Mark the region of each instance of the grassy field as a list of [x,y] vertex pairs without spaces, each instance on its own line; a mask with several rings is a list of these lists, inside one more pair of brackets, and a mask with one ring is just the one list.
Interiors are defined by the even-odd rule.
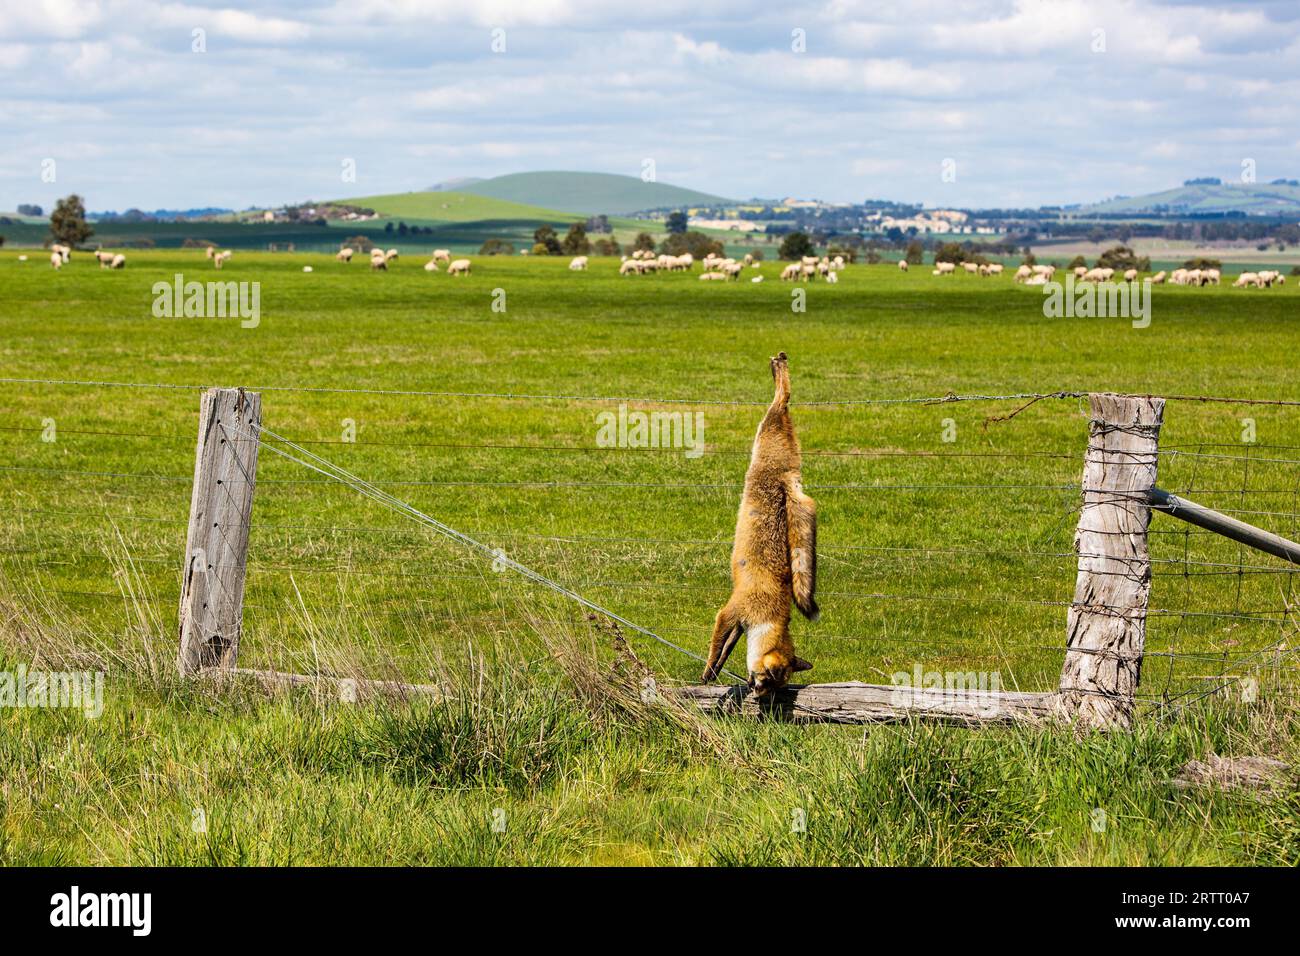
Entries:
[[[1271,290],[1156,288],[1149,329],[1118,319],[1045,319],[1041,292],[998,280],[850,266],[838,285],[813,284],[801,313],[769,262],[762,283],[702,283],[689,274],[620,279],[614,259],[572,275],[563,260],[479,259],[467,280],[427,273],[405,257],[387,275],[313,255],[238,254],[218,278],[260,282],[261,320],[154,318],[154,282],[217,278],[198,252],[131,252],[126,270],[103,273],[83,254],[62,271],[0,255],[0,354],[5,378],[193,386],[167,389],[0,382],[2,671],[23,662],[107,664],[105,715],[0,709],[0,860],[11,862],[492,862],[1293,863],[1300,859],[1300,806],[1294,788],[1265,799],[1169,789],[1181,761],[1208,751],[1296,756],[1292,661],[1267,650],[1286,637],[1294,578],[1278,563],[1156,516],[1149,652],[1142,691],[1145,713],[1164,695],[1195,694],[1226,669],[1260,679],[1260,701],[1248,707],[1234,690],[1129,736],[1076,743],[1067,732],[812,728],[699,719],[638,704],[635,667],[611,670],[617,642],[576,607],[265,449],[258,465],[241,664],[432,679],[456,690],[453,703],[341,708],[307,695],[271,701],[179,685],[170,676],[200,385],[263,388],[264,425],[698,654],[728,589],[727,554],[752,431],[771,392],[766,359],[781,348],[790,354],[807,490],[818,500],[821,623],[793,625],[814,679],[887,681],[900,670],[996,673],[1003,687],[1050,690],[1059,672],[1088,416],[1080,399],[1042,400],[999,424],[1022,400],[896,404],[895,398],[1089,389],[1300,400],[1293,364],[1300,333],[1297,285]],[[1300,518],[1298,409],[1171,400],[1165,415],[1161,485],[1293,537]],[[703,415],[705,451],[601,447],[598,415],[620,407]],[[694,680],[697,662],[633,634],[633,651],[661,682]],[[1097,806],[1114,822],[1104,835],[1088,825]],[[209,832],[191,832],[192,808],[204,808]],[[494,807],[511,821],[504,836],[489,827]],[[794,809],[807,816],[807,833],[790,833]]]

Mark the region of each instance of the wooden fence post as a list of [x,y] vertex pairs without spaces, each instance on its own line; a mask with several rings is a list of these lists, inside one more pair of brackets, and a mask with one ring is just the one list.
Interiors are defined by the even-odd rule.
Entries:
[[210,666],[234,667],[241,630],[245,571],[258,448],[261,414],[261,395],[237,389],[212,388],[202,395],[193,488],[179,609],[180,648],[179,664],[182,675]]
[[1135,694],[1140,678],[1151,575],[1147,530],[1151,512],[1148,495],[1157,482],[1158,440],[1165,402],[1160,398],[1123,396],[1106,393],[1090,395],[1091,416],[1089,444],[1083,475],[1083,504],[1075,537],[1078,565],[1075,595],[1067,620],[1067,649],[1059,686],[1059,703],[1081,728],[1131,728]]

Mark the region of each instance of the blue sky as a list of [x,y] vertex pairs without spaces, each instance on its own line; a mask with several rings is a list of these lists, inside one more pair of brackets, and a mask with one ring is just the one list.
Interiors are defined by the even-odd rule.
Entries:
[[[914,2],[654,2],[343,0],[330,4],[117,2],[113,0],[0,0],[0,210],[79,191],[92,209],[252,205],[412,190],[450,178],[541,169],[586,169],[639,175],[649,158],[659,180],[733,197],[793,195],[843,201],[877,197],[964,206],[1033,206],[1155,191],[1203,174],[1238,180],[1244,160],[1254,160],[1258,180],[1300,177],[1300,2],[1202,4],[1134,0],[918,0]],[[356,183],[342,181],[346,160],[355,161]],[[199,29],[207,51],[194,52]]]

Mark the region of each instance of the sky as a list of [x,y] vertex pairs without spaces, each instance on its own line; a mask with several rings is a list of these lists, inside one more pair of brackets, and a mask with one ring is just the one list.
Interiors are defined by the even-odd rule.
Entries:
[[884,198],[937,206],[1014,207],[1090,201],[1157,191],[1206,174],[1237,182],[1249,160],[1259,181],[1300,177],[1300,1],[1203,4],[1138,0],[829,0],[822,2],[503,0],[338,0],[334,3],[173,3],[148,0],[0,0],[0,210],[80,192],[91,210],[255,206],[416,190],[451,178],[548,169],[590,170],[642,176],[733,198],[793,196],[847,202]]

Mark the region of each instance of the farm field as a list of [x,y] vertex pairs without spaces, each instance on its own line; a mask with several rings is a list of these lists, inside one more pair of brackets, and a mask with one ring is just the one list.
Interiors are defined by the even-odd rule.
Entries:
[[[125,271],[103,272],[83,253],[61,271],[0,253],[0,575],[0,659],[107,660],[110,672],[103,718],[26,710],[0,712],[0,862],[466,862],[1291,863],[1300,859],[1300,808],[1293,789],[1267,800],[1168,788],[1182,761],[1213,749],[1295,757],[1294,659],[1275,651],[1294,634],[1294,578],[1286,566],[1157,514],[1153,520],[1154,579],[1141,705],[1151,717],[1135,736],[1074,743],[1066,732],[915,727],[817,728],[678,718],[573,690],[606,680],[619,646],[585,611],[265,447],[258,464],[240,664],[440,682],[460,689],[453,703],[340,708],[307,695],[271,701],[180,686],[170,674],[201,385],[261,390],[264,426],[698,655],[729,587],[727,558],[751,437],[771,391],[768,356],[789,353],[806,488],[819,504],[819,623],[795,620],[794,639],[818,683],[947,670],[996,675],[1005,689],[1051,690],[1060,672],[1088,418],[1086,399],[915,400],[1096,390],[1299,401],[1300,282],[1268,290],[1156,287],[1149,329],[1122,319],[1044,318],[1041,292],[1010,281],[851,265],[837,285],[811,284],[801,313],[772,261],[733,285],[677,274],[619,278],[613,258],[571,274],[566,259],[476,258],[468,279],[428,273],[406,256],[384,274],[322,255],[240,253],[217,275],[197,251],[130,251]],[[1300,532],[1300,407],[1169,400],[1161,437],[1160,485],[1292,538]],[[261,283],[257,327],[229,318],[155,318],[153,286],[175,277]],[[704,450],[604,447],[599,415],[619,411],[678,413],[703,424]],[[634,633],[624,637],[659,682],[694,682],[699,662]],[[1235,692],[1195,701],[1228,671],[1258,677],[1261,700],[1247,706]],[[1121,821],[1100,838],[1088,826],[1097,805]],[[1153,716],[1162,697],[1190,705],[1158,725]],[[188,826],[195,805],[214,823],[201,839]],[[791,808],[807,811],[808,833],[790,833]],[[487,826],[496,807],[511,821],[504,837]]]

